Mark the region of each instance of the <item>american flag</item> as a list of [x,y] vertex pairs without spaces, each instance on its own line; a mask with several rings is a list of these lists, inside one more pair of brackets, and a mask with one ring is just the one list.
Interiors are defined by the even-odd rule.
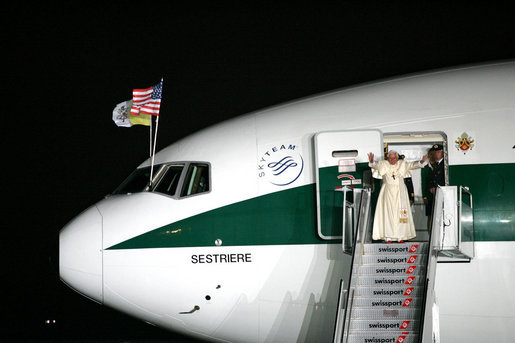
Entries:
[[160,106],[161,102],[163,80],[154,86],[144,89],[133,89],[133,105],[131,109],[131,115],[139,115],[140,113],[157,116],[159,115]]

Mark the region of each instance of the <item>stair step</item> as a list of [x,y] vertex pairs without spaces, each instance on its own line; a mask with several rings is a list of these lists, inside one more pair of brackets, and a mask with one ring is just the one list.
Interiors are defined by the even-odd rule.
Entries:
[[384,320],[392,320],[396,319],[405,320],[419,319],[421,309],[419,308],[407,309],[409,308],[391,309],[386,309],[364,308],[353,308],[351,312],[351,319]]
[[420,253],[426,253],[428,249],[428,242],[410,242],[408,243],[389,243],[391,244],[374,243],[364,244],[364,255],[371,254],[395,255],[397,254],[401,255],[405,254]]
[[408,286],[392,287],[358,287],[355,291],[354,296],[371,297],[379,297],[384,299],[386,298],[395,297],[408,296],[415,297],[423,295],[424,288],[420,286],[406,285]]
[[378,331],[382,332],[395,331],[404,330],[402,331],[417,332],[419,329],[419,320],[411,320],[353,320],[350,325],[350,329],[351,333],[356,333],[356,331]]
[[429,243],[417,241],[413,242],[384,244],[380,243],[365,244],[358,260],[355,255],[357,265],[353,266],[351,282],[352,292],[349,301],[349,317],[347,342],[362,343],[401,343],[418,342],[419,338],[420,320],[423,306]]
[[399,276],[379,275],[360,275],[356,282],[356,286],[372,286],[376,287],[381,286],[386,287],[399,286],[397,287],[408,286],[419,286],[424,284],[425,277],[420,275]]
[[[357,272],[360,276],[363,275],[371,275],[380,276],[384,275],[393,276],[400,276],[421,275],[425,275],[426,267],[421,265],[408,265],[405,264],[401,265],[362,265],[357,268]],[[356,270],[353,271],[356,272]]]
[[418,297],[405,297],[389,298],[365,297],[354,297],[353,302],[353,308],[403,308],[414,308],[420,306],[422,303],[422,298]]
[[408,254],[389,256],[391,255],[385,255],[383,256],[374,254],[372,255],[364,255],[362,258],[362,263],[366,265],[372,264],[379,265],[404,264],[417,264],[417,265],[421,264],[425,265],[427,260],[427,254]]
[[349,334],[347,342],[352,343],[413,343],[418,342],[418,334],[411,333],[407,332],[394,332],[382,334],[378,333],[358,334]]

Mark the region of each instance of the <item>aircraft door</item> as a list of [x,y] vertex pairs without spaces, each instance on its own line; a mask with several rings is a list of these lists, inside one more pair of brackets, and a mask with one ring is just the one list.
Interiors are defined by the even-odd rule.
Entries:
[[[352,217],[353,212],[357,213],[358,208],[352,211],[353,207],[359,206],[354,199],[359,199],[356,195],[366,182],[371,179],[368,163],[368,153],[372,152],[376,157],[382,157],[383,151],[383,141],[382,132],[378,130],[354,130],[348,131],[321,132],[314,136],[315,146],[317,217],[318,234],[323,240],[342,239],[344,217],[347,232],[354,229],[356,219]],[[343,206],[344,196],[347,203],[344,214]],[[345,241],[350,240],[349,235],[345,235],[344,247],[346,245]]]

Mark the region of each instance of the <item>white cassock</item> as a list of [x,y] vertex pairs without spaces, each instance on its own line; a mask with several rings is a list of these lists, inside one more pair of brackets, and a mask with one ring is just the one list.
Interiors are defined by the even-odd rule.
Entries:
[[384,240],[388,239],[399,240],[407,240],[415,237],[416,233],[410,207],[408,192],[403,179],[411,176],[411,170],[423,167],[425,163],[415,162],[407,162],[403,160],[399,160],[395,165],[391,165],[387,160],[369,163],[374,178],[382,179],[382,184],[378,199],[374,218],[373,231],[373,240]]

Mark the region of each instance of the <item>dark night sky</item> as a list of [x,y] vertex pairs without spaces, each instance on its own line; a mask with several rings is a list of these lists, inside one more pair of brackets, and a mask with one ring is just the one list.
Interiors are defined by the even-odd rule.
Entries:
[[[158,150],[191,133],[225,119],[293,99],[354,84],[411,72],[515,57],[514,5],[486,2],[426,2],[414,5],[409,2],[341,2],[337,5],[296,6],[283,4],[244,6],[164,6],[148,3],[138,7],[119,1],[106,1],[101,5],[75,1],[50,5],[46,3],[10,5],[2,11],[3,83],[4,102],[2,128],[4,152],[3,174],[7,192],[2,218],[2,311],[9,317],[1,321],[0,340],[47,338],[51,340],[88,338],[121,340],[132,338],[177,340],[175,336],[98,305],[76,294],[60,282],[57,273],[58,231],[73,217],[111,191],[138,165],[148,157],[148,129],[143,127],[117,128],[111,120],[112,110],[117,103],[130,99],[132,89],[148,87],[164,78],[163,100],[159,127]],[[56,319],[57,325],[44,325],[45,319]]]

